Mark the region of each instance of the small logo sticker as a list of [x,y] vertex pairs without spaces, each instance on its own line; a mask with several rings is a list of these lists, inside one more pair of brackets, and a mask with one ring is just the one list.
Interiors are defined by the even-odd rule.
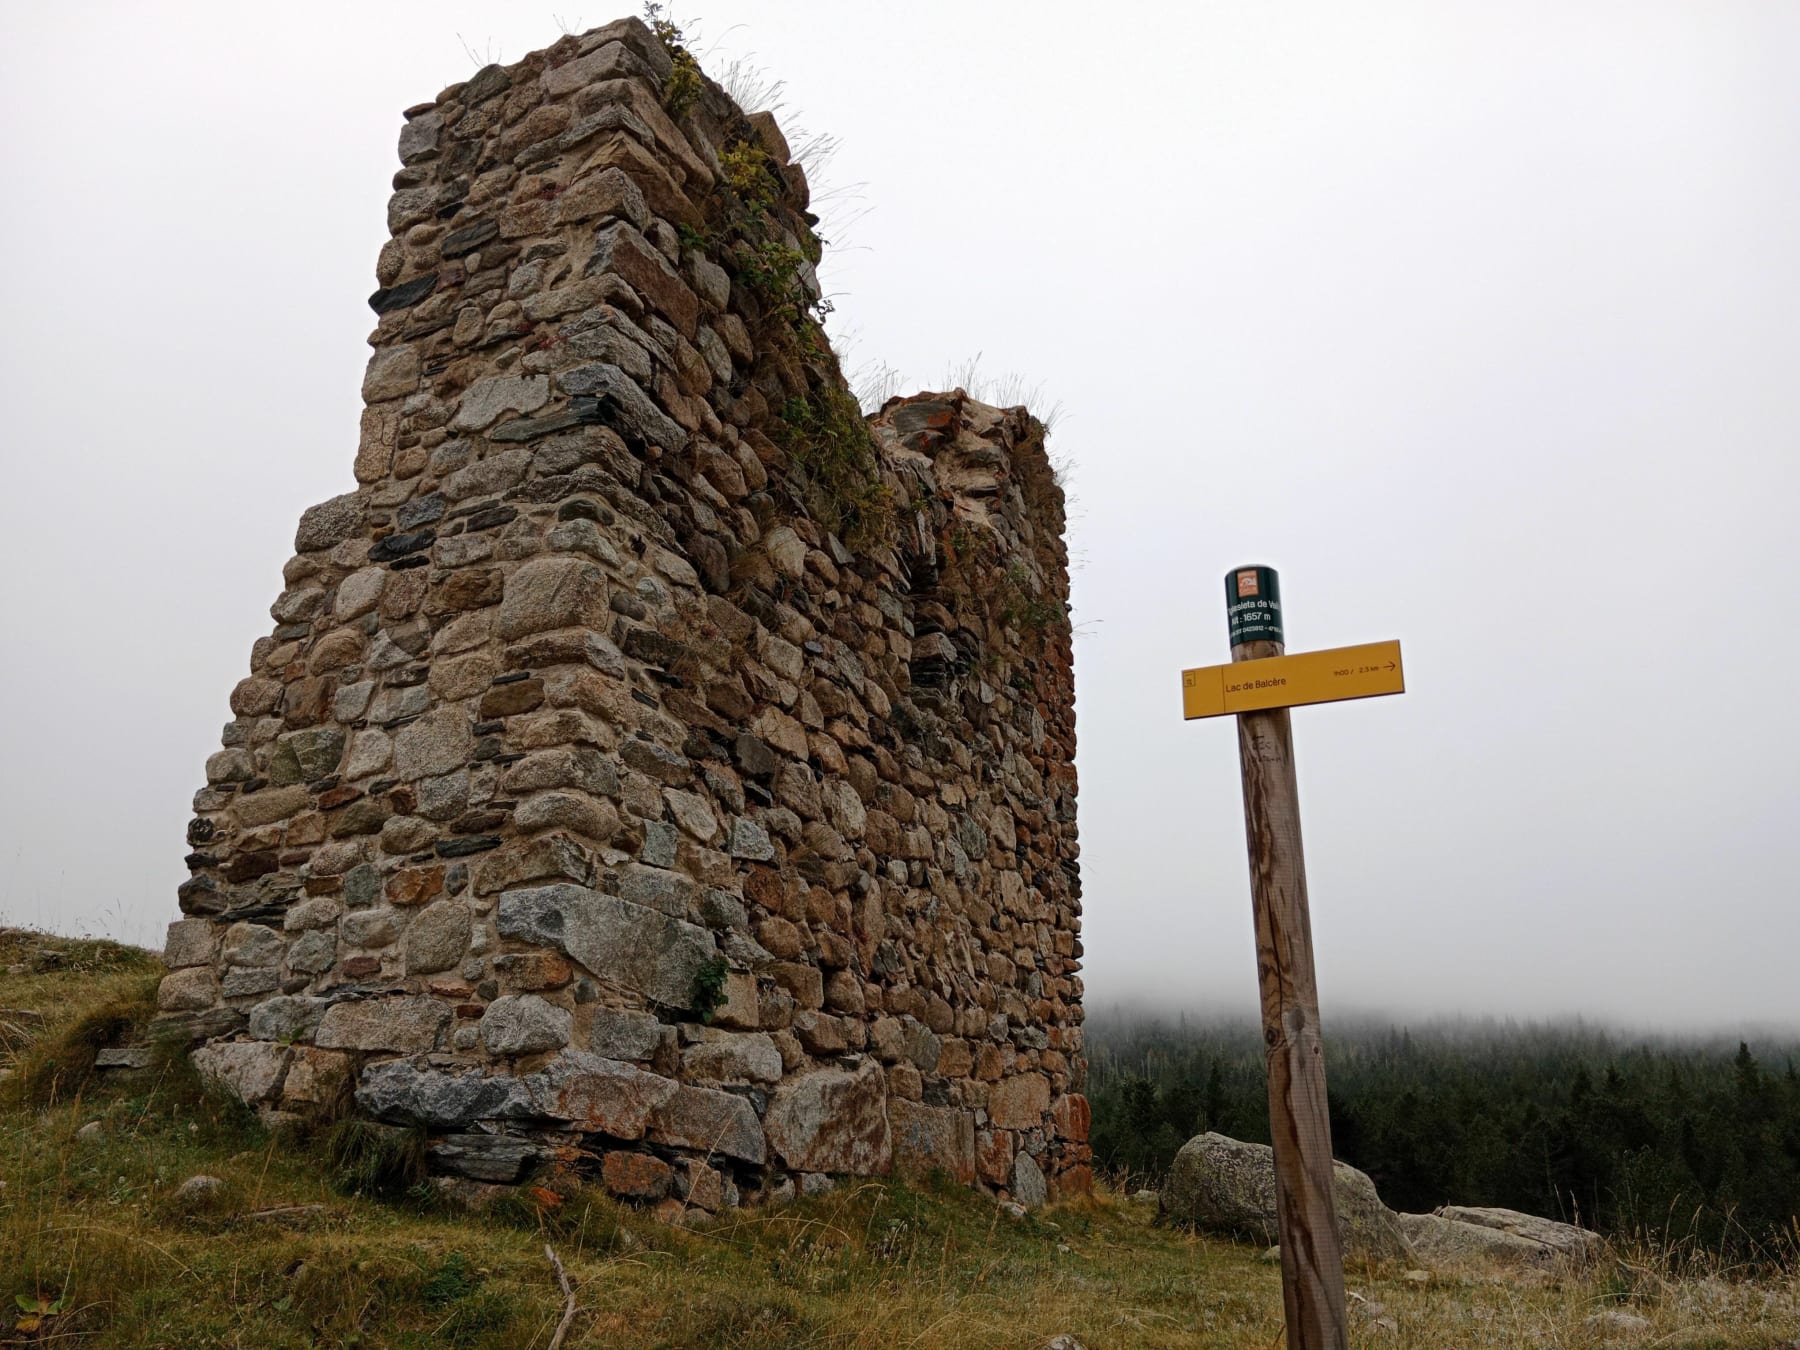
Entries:
[[1236,572],[1236,582],[1237,594],[1240,599],[1259,595],[1258,574],[1253,568]]

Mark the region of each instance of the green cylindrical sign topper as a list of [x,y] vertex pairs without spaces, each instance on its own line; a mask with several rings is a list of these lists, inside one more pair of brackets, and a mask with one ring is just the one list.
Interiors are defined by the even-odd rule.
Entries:
[[1233,569],[1225,578],[1230,641],[1233,646],[1254,641],[1284,642],[1278,573],[1273,568],[1262,566],[1247,566]]

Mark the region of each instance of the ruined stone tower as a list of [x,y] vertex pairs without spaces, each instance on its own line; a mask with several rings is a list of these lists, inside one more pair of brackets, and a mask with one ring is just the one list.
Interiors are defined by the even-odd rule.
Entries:
[[865,423],[821,332],[807,181],[769,115],[747,116],[675,46],[629,19],[477,75],[408,111],[381,260],[354,489],[304,513],[281,592],[195,806],[159,1021],[194,1041],[196,1062],[269,1117],[360,1115],[427,1131],[434,1168],[488,1181],[515,1182],[545,1162],[591,1172],[628,1199],[709,1209],[788,1193],[834,1175],[937,1169],[1030,1202],[1087,1184],[1072,692],[1062,500],[1035,419],[951,393],[895,400]]

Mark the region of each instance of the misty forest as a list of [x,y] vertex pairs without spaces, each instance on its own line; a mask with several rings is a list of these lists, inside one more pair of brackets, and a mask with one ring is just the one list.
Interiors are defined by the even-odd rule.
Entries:
[[[1385,1022],[1327,1023],[1326,1056],[1335,1155],[1370,1174],[1385,1202],[1402,1211],[1422,1212],[1447,1203],[1503,1207],[1566,1218],[1613,1235],[1638,1237],[1736,1260],[1765,1259],[1790,1245],[1800,1222],[1800,1046],[1792,1040],[1739,1041],[1634,1037],[1581,1024],[1524,1025],[1491,1021],[1432,1023],[1409,1029]],[[1155,1184],[1185,1141],[1204,1130],[1267,1143],[1270,1129],[1261,1034],[1251,1023],[1224,1019],[1136,1014],[1096,1009],[1088,1025],[1095,1162],[1136,1184]]]

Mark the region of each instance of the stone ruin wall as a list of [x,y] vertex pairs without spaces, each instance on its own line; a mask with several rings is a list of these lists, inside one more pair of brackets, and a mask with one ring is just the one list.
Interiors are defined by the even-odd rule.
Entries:
[[951,393],[894,400],[864,425],[821,332],[808,186],[771,117],[746,115],[680,51],[628,19],[476,76],[407,111],[379,276],[354,490],[305,512],[281,593],[194,805],[188,867],[159,996],[161,1031],[190,1037],[198,1065],[272,1120],[361,1117],[425,1130],[434,1170],[495,1183],[560,1164],[636,1201],[707,1210],[821,1187],[829,1177],[940,1170],[1029,1204],[1087,1186],[1072,694],[1062,502],[1035,419]]

